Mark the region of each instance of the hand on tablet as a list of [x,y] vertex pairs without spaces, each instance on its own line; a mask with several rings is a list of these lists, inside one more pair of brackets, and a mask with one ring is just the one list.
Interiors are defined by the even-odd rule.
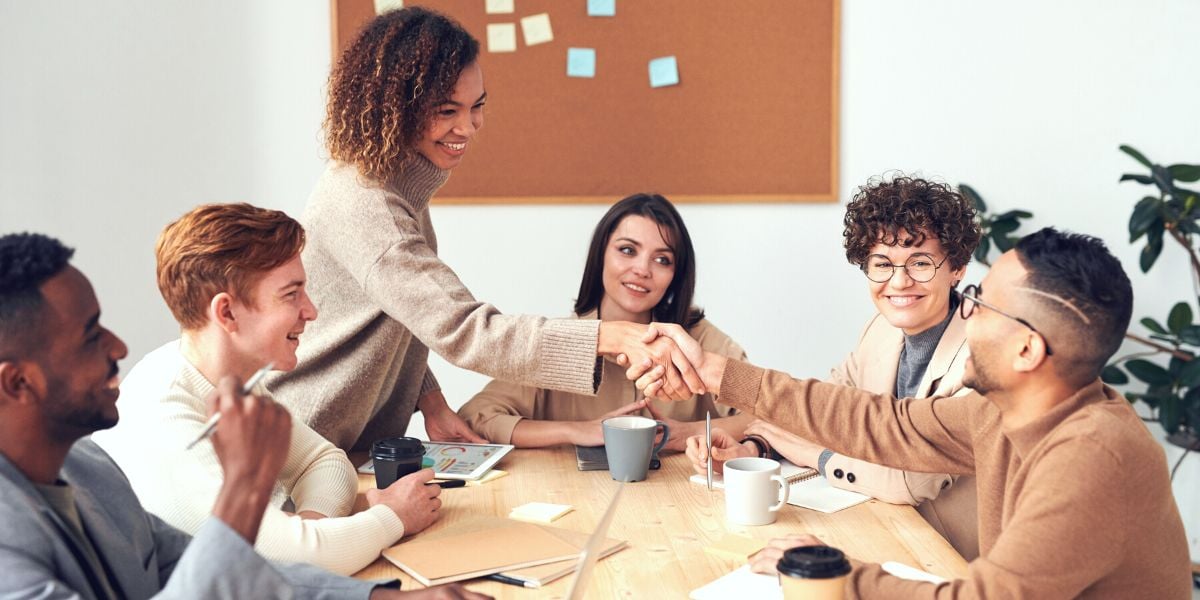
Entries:
[[488,443],[488,441],[475,433],[456,412],[450,409],[442,393],[436,390],[425,395],[418,401],[418,405],[424,417],[426,432],[430,441],[450,441],[474,443]]

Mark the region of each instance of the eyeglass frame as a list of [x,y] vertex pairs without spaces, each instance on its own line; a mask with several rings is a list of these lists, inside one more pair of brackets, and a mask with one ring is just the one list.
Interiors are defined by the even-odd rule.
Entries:
[[[956,292],[960,297],[959,312],[965,322],[975,311],[974,305],[978,304],[1001,315],[1017,322],[1031,330],[1042,338],[1047,357],[1053,355],[1049,342],[1045,335],[1025,319],[1011,314],[985,301],[979,299],[978,294],[982,289],[980,285],[971,284]],[[972,305],[970,309],[966,308],[969,300]]]
[[[944,256],[941,261],[934,265],[933,273],[927,280],[921,280],[914,277],[908,269],[907,263],[915,256],[924,255],[934,260],[934,256],[929,253],[921,252],[910,255],[903,264],[893,264],[885,255],[879,254],[873,254],[869,255],[860,268],[869,281],[876,283],[886,283],[895,277],[896,269],[900,268],[904,269],[905,275],[914,281],[920,283],[927,283],[935,278],[938,270],[946,261],[949,257],[948,255]],[[868,273],[870,260],[872,256],[879,256],[889,261],[888,264],[892,270],[891,274],[885,279],[881,280],[876,280],[870,277]]]

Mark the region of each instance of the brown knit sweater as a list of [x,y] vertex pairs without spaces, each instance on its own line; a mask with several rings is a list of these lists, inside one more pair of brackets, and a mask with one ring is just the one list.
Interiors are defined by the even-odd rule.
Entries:
[[892,467],[920,471],[977,474],[981,558],[971,561],[966,578],[936,585],[899,579],[883,572],[878,565],[857,563],[847,585],[848,598],[1042,598],[1187,599],[1192,594],[1187,540],[1170,487],[1164,453],[1124,398],[1097,380],[1035,421],[1020,428],[1005,429],[998,408],[977,393],[962,397],[899,400],[813,380],[800,380],[735,361],[728,361],[718,401],[749,412],[838,451]]
[[594,394],[598,321],[503,315],[493,306],[475,299],[452,270],[436,256],[436,240],[428,210],[429,199],[450,175],[420,156],[409,162],[402,176],[385,186],[361,177],[353,166],[333,162],[321,177],[301,218],[309,237],[302,257],[308,276],[308,290],[320,313],[302,335],[297,368],[268,382],[276,397],[313,428],[344,450],[367,449],[374,439],[404,434],[420,395],[439,388],[426,363],[430,348],[457,366],[502,379],[584,394]]

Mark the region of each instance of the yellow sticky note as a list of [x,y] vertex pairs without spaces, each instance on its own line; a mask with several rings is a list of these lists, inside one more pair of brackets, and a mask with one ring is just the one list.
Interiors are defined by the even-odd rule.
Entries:
[[517,45],[515,24],[510,23],[487,24],[487,32],[488,50],[493,53],[512,52],[516,51]]
[[381,14],[389,10],[398,9],[403,7],[403,0],[374,0],[375,10],[376,8],[376,14]]
[[743,563],[746,559],[766,546],[765,541],[727,533],[721,538],[709,546],[704,547],[704,551],[718,557]]
[[467,481],[467,486],[480,486],[508,475],[507,471],[497,469],[493,469],[484,476],[478,480],[472,481]]
[[550,523],[560,518],[564,515],[573,510],[573,506],[538,502],[532,502],[513,508],[509,515],[509,518],[525,521],[544,523]]
[[485,10],[486,14],[510,14],[514,12],[514,0],[485,0]]
[[525,43],[528,46],[551,42],[554,39],[550,20],[548,13],[541,13],[539,14],[522,18],[521,22]]

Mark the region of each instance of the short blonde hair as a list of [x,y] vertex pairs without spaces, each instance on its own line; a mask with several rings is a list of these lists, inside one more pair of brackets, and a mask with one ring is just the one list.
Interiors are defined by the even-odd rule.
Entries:
[[157,278],[159,290],[175,318],[184,329],[196,330],[207,323],[207,307],[215,295],[226,291],[243,303],[253,305],[252,288],[265,273],[284,264],[298,255],[305,245],[306,237],[302,226],[284,212],[259,208],[245,203],[200,205],[163,229],[156,244]]

